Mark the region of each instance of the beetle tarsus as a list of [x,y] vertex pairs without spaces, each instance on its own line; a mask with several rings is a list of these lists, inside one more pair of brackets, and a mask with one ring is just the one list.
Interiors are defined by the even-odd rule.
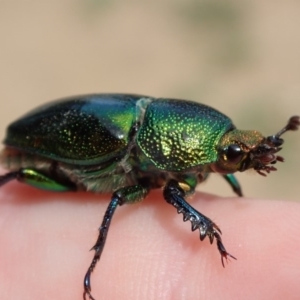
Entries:
[[176,208],[178,213],[182,213],[184,222],[190,220],[191,224],[191,230],[194,231],[199,228],[200,234],[200,240],[203,241],[207,235],[212,245],[214,238],[216,239],[218,249],[221,255],[222,264],[224,267],[224,257],[227,261],[229,257],[236,259],[236,258],[227,252],[222,242],[220,234],[222,234],[220,228],[213,222],[208,218],[196,210],[184,200],[185,192],[180,187],[177,181],[171,179],[164,189],[164,197],[167,202],[172,205]]
[[224,262],[224,258],[226,259],[226,263],[228,261],[230,257],[236,260],[237,260],[236,258],[226,251],[226,250],[222,242],[221,236],[220,236],[218,232],[215,231],[214,234],[215,239],[216,237],[217,245],[218,249],[221,255],[221,260],[223,267],[225,267]]
[[[85,276],[84,281],[84,288],[83,299],[86,300],[87,300],[86,296],[88,296],[88,299],[91,300],[95,300],[91,294],[91,290],[90,279],[91,273],[93,269],[90,268],[92,267],[90,267]],[[93,267],[95,267],[97,261],[96,261]],[[93,261],[94,263],[94,260]]]

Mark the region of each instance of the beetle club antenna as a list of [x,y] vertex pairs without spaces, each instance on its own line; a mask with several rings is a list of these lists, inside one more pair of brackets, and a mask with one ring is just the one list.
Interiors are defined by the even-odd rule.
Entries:
[[278,132],[277,134],[267,137],[267,141],[271,143],[274,147],[278,147],[282,145],[284,140],[279,137],[287,131],[297,131],[300,125],[300,117],[298,116],[292,116],[289,120],[287,125]]

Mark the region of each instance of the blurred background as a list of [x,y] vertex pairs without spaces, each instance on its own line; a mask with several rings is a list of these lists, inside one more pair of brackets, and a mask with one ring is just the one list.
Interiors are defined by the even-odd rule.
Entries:
[[[7,1],[1,0],[0,8],[0,138],[3,139],[6,126],[12,121],[36,106],[54,99],[79,94],[101,92],[124,92],[145,94],[157,97],[168,97],[195,100],[209,105],[228,115],[239,129],[257,129],[267,135],[275,133],[284,126],[291,115],[300,114],[300,2],[293,0],[279,1],[197,0],[157,0],[153,1],[121,0]],[[282,154],[287,162],[278,166],[279,171],[264,178],[252,171],[237,175],[242,185],[246,196],[298,200],[300,192],[299,176],[300,162],[300,132],[284,135],[286,143]],[[200,190],[225,196],[234,195],[226,183],[216,175],[212,175],[208,182],[200,186]]]

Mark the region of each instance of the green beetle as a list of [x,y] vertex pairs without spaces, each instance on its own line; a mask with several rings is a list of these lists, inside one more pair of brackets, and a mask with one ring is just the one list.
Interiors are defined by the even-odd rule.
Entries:
[[273,164],[284,159],[276,155],[284,141],[280,137],[285,131],[298,129],[300,120],[298,116],[291,117],[287,125],[275,135],[265,137],[257,131],[244,131],[236,129],[229,118],[211,107],[190,101],[171,99],[157,99],[147,96],[123,94],[93,94],[60,100],[38,108],[10,125],[4,142],[5,146],[0,155],[0,164],[10,172],[0,177],[0,186],[14,179],[39,188],[55,191],[75,191],[82,190],[96,193],[111,192],[112,197],[104,216],[94,248],[95,255],[84,279],[84,298],[94,299],[91,294],[90,278],[103,250],[112,217],[117,206],[140,201],[154,188],[163,188],[164,199],[176,208],[178,213],[182,213],[185,221],[190,220],[193,231],[199,228],[201,241],[207,236],[212,244],[215,238],[222,260],[230,257],[235,258],[227,252],[220,237],[221,231],[217,225],[186,202],[185,195],[193,193],[198,183],[204,181],[211,172],[220,173],[226,180],[238,196],[242,196],[241,188],[233,173],[237,171],[244,171],[252,168],[262,175],[276,170]]

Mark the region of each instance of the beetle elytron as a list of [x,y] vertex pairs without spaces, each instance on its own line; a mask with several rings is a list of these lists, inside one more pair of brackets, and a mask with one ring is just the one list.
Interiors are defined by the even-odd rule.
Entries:
[[194,192],[196,185],[206,179],[210,172],[220,173],[227,181],[238,196],[242,196],[242,191],[233,173],[237,171],[244,171],[252,168],[262,175],[277,169],[272,165],[279,161],[283,161],[282,157],[276,155],[283,143],[280,137],[285,131],[298,129],[300,120],[298,116],[291,117],[286,126],[276,134],[266,137],[256,131],[244,131],[236,129],[229,118],[221,113],[205,105],[188,101],[169,99],[157,99],[141,95],[111,94],[95,94],[65,99],[40,107],[10,125],[4,142],[5,146],[0,156],[0,163],[10,172],[0,177],[0,186],[14,179],[39,188],[56,191],[72,191],[83,190],[97,193],[112,192],[112,197],[104,216],[96,243],[92,249],[96,252],[84,279],[84,298],[94,299],[91,294],[90,277],[103,250],[111,220],[117,206],[142,200],[153,188],[163,188],[163,198],[176,208],[178,213],[182,213],[185,221],[190,220],[193,231],[199,228],[201,241],[207,236],[212,244],[215,238],[222,260],[232,257],[226,250],[220,236],[221,232],[218,226],[187,203],[184,196]]

